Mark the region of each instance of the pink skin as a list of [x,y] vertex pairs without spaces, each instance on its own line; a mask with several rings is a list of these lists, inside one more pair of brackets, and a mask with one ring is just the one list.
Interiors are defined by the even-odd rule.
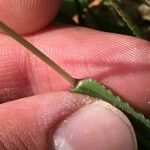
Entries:
[[6,23],[10,26],[15,30],[20,33],[24,34],[34,32],[48,25],[54,18],[60,6],[60,0],[24,0],[26,1],[20,0],[0,0],[0,19]]
[[[77,136],[86,141],[87,136],[80,134],[80,129],[85,126],[86,121],[87,129],[94,133],[100,133],[92,135],[97,139],[101,138],[102,142],[97,146],[103,147],[108,146],[107,149],[111,149],[112,145],[116,149],[123,146],[121,139],[131,139],[126,141],[126,145],[130,145],[130,149],[134,149],[131,143],[132,139],[130,132],[126,124],[119,118],[126,118],[122,115],[116,118],[113,113],[115,109],[109,106],[111,111],[100,105],[100,110],[96,111],[95,106],[90,104],[88,105],[89,113],[94,110],[93,114],[85,113],[78,113],[77,118],[73,117],[66,120],[70,122],[69,124],[60,123],[69,116],[82,107],[86,110],[83,106],[96,100],[94,99],[89,99],[89,97],[63,92],[69,89],[71,85],[36,57],[31,54],[22,46],[6,35],[0,33],[0,104],[0,148],[15,149],[18,147],[32,149],[48,149],[48,144],[52,149],[53,141],[51,138],[58,139],[58,137],[66,137],[70,143],[76,143],[84,144],[77,140]],[[147,115],[150,115],[150,104],[148,104],[150,100],[150,42],[127,36],[106,33],[84,28],[79,28],[63,25],[52,25],[42,30],[25,36],[24,37],[36,46],[57,63],[73,76],[80,79],[90,76],[100,81],[110,88],[119,95],[130,102],[130,104]],[[0,19],[12,27],[21,34],[33,32],[45,27],[54,17],[59,7],[60,1],[52,0],[43,0],[29,1],[15,0],[7,1],[0,0]],[[110,131],[105,124],[98,127],[102,119],[112,126]],[[111,142],[110,146],[102,140],[109,136]],[[68,138],[71,130],[75,138],[72,142]],[[91,127],[89,116],[84,114],[89,114],[92,119],[93,117],[92,130]],[[103,129],[108,130],[107,134],[103,134]],[[103,118],[100,114],[108,114]],[[112,139],[119,139],[118,143]],[[89,147],[93,145],[89,141]],[[76,131],[71,129],[77,127]],[[29,13],[24,14],[28,9]],[[43,7],[45,11],[43,15]],[[31,5],[34,9],[31,10]],[[76,135],[77,130],[79,135]],[[38,14],[36,13],[38,7]],[[51,140],[49,142],[48,136]],[[118,128],[123,130],[118,130]]]
[[[150,43],[146,41],[125,36],[105,33],[83,28],[76,29],[75,27],[59,26],[52,26],[47,29],[39,33],[33,35],[25,36],[29,41],[36,46],[52,59],[56,62],[73,76],[80,79],[89,76],[99,80],[109,87],[125,99],[129,101],[132,105],[150,115],[150,105],[147,103],[150,99],[149,90],[150,92],[150,58],[149,60],[150,53],[149,51]],[[2,53],[1,54],[1,62],[0,66],[1,96],[1,102],[12,100],[31,95],[41,94],[50,91],[58,91],[67,90],[70,86],[65,80],[37,58],[31,54],[29,54],[27,50],[11,38],[5,35],[1,35],[1,41],[0,45]]]

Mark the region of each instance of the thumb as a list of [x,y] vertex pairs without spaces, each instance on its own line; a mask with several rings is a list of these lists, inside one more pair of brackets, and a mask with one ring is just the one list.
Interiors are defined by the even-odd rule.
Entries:
[[24,150],[24,149],[35,150],[39,149],[40,150],[52,149],[61,150],[96,150],[100,149],[111,150],[127,150],[125,149],[132,150],[136,149],[136,143],[134,133],[131,125],[125,116],[119,111],[117,109],[106,103],[101,101],[93,102],[94,99],[84,96],[69,93],[65,92],[61,92],[57,93],[54,93],[17,100],[12,102],[1,104],[0,109],[0,149],[15,150],[15,149]]

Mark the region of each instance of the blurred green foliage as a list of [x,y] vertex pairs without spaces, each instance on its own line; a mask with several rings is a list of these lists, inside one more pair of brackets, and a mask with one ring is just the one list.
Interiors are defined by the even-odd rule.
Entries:
[[[67,23],[75,25],[77,24],[78,25],[95,29],[103,31],[118,33],[130,35],[134,34],[138,36],[139,35],[138,30],[141,32],[142,37],[146,39],[150,40],[150,20],[146,19],[144,19],[145,12],[150,15],[150,8],[149,3],[150,0],[101,0],[103,1],[98,5],[96,5],[92,7],[89,7],[89,4],[93,1],[91,0],[63,0],[62,8],[60,12],[57,17],[57,21],[63,23]],[[119,9],[124,13],[120,15],[119,15],[117,11],[114,8],[112,4],[113,1],[117,1],[119,5]],[[121,18],[126,14],[126,18]],[[78,22],[76,21],[74,20],[78,20]],[[72,19],[75,18],[77,19]],[[125,19],[127,18],[128,20]]]

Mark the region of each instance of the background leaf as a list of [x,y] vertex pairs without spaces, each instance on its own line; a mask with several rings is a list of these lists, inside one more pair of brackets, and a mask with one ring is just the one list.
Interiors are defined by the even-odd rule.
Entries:
[[[109,0],[77,0],[80,4],[82,11],[79,11],[76,5],[75,4],[75,0],[63,0],[63,3],[62,8],[57,18],[57,22],[63,23],[67,23],[75,25],[85,26],[86,27],[95,29],[108,32],[112,32],[130,35],[132,35],[136,33],[136,35],[141,36],[142,34],[142,38],[149,40],[150,40],[150,19],[145,19],[144,14],[145,16],[145,11],[147,11],[147,17],[149,12],[150,15],[150,7],[148,6],[149,2],[148,0],[119,0],[119,5],[123,11],[126,16],[127,19],[130,18],[128,23],[129,23],[130,28],[134,27],[132,31],[128,28],[127,24],[122,19],[119,15],[117,11],[112,8],[111,1]],[[94,1],[98,1],[100,2],[95,5],[90,6],[92,5],[90,3]],[[80,22],[78,19],[80,15]],[[139,29],[136,29],[138,25]],[[82,15],[82,20],[81,18]]]

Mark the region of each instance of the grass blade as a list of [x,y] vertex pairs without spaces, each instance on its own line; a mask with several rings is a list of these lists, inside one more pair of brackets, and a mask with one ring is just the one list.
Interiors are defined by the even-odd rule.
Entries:
[[136,111],[126,102],[125,102],[122,100],[103,85],[102,84],[97,82],[97,81],[90,78],[86,78],[88,79],[81,80],[75,88],[71,89],[71,92],[74,92],[83,94],[95,97],[101,98],[108,102],[114,106],[118,108],[126,114],[130,120],[134,128],[137,138],[139,149],[150,150],[150,141],[149,143],[150,137],[150,120],[145,118],[143,114]]
[[122,10],[120,5],[118,1],[119,0],[110,0],[112,6],[122,18],[127,25],[135,36],[142,38],[142,34],[141,34],[140,30],[132,19],[126,12]]

